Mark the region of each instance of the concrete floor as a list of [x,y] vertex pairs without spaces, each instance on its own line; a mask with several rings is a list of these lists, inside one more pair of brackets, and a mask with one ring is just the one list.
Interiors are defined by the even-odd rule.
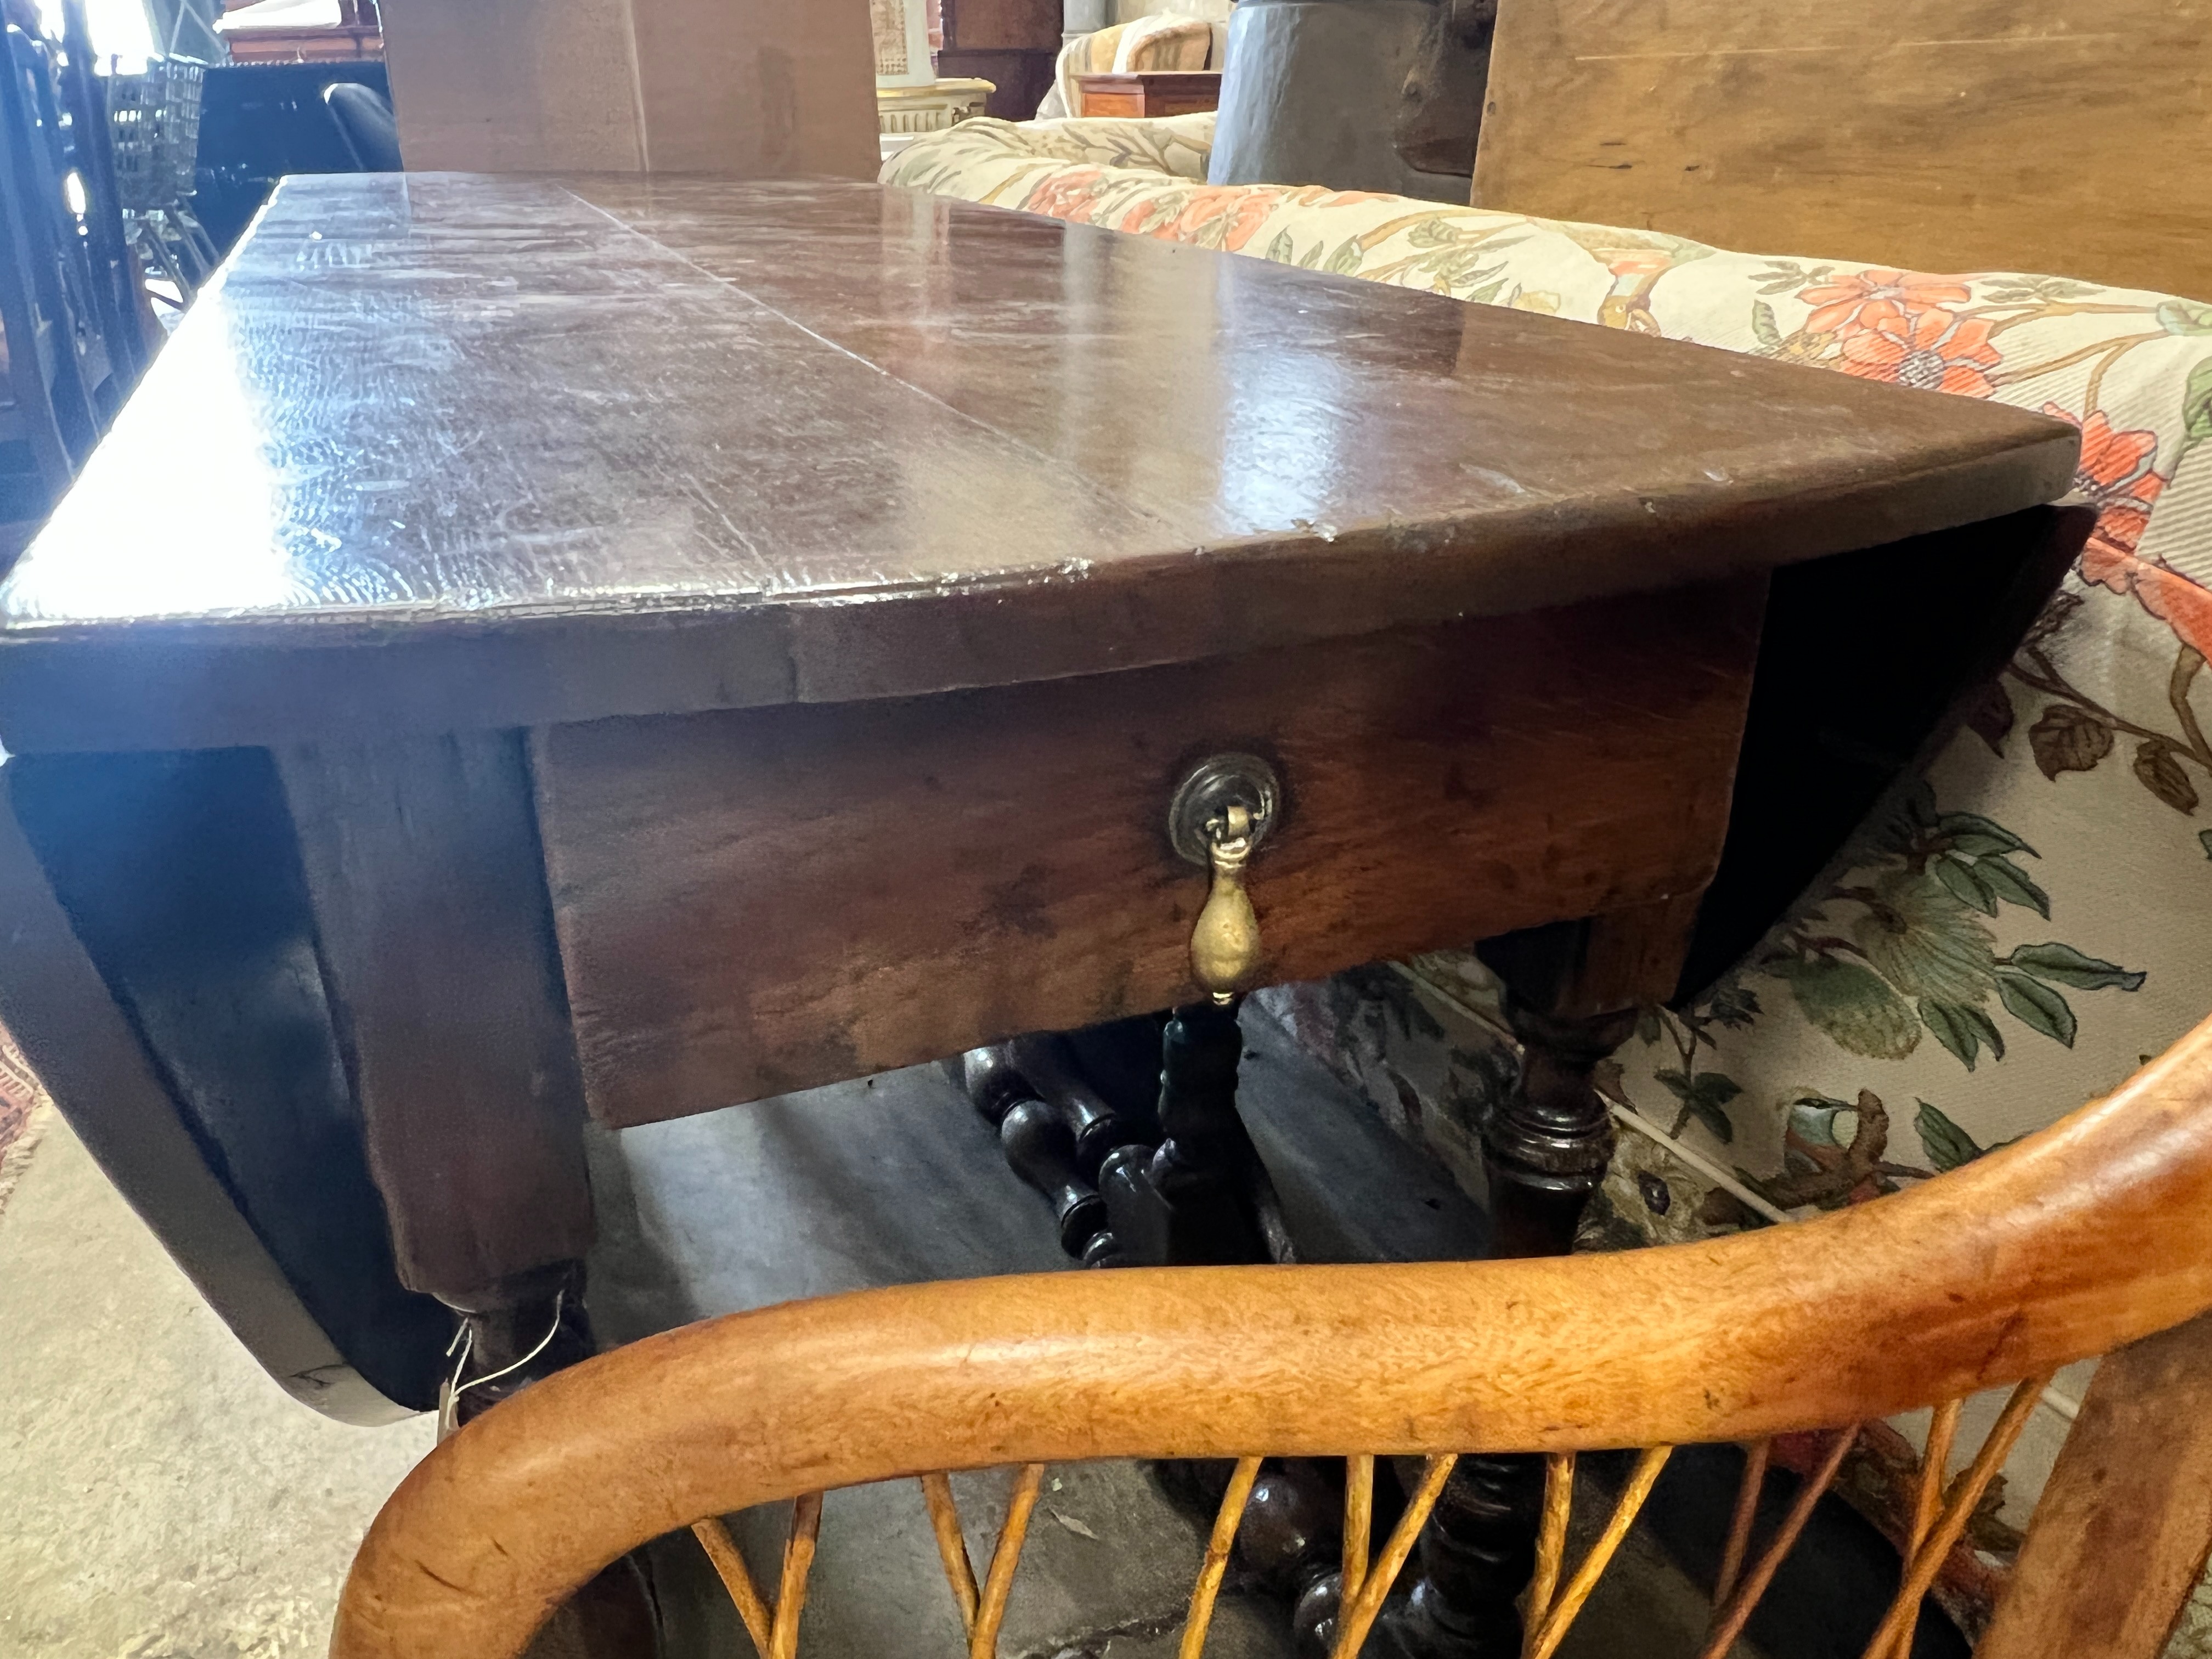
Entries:
[[[53,1126],[0,1222],[0,1659],[291,1659],[320,1653],[351,1549],[386,1494],[432,1443],[427,1419],[366,1431],[324,1420],[282,1394],[207,1310],[64,1127]],[[592,1152],[603,1241],[592,1262],[592,1307],[603,1340],[619,1340],[709,1313],[861,1285],[963,1274],[1064,1268],[1042,1205],[997,1159],[994,1137],[931,1067],[594,1139]],[[1003,1650],[1038,1659],[1166,1659],[1203,1546],[1198,1528],[1131,1464],[1053,1470],[1012,1602]],[[1302,1237],[1325,1260],[1467,1254],[1480,1246],[1480,1212],[1316,1069],[1264,1040],[1247,1085],[1250,1116]],[[831,1496],[801,1646],[809,1659],[957,1656],[957,1626],[915,1486],[898,1483]],[[1703,1601],[1654,1549],[1634,1539],[1565,1650],[1566,1659],[1674,1659],[1694,1651]],[[653,1559],[678,1659],[750,1651],[696,1549],[682,1537],[655,1547]],[[1216,1659],[1274,1659],[1288,1651],[1283,1607],[1230,1595],[1207,1650]],[[1003,1507],[1006,1475],[988,1471],[957,1481],[976,1560],[986,1559]],[[734,1518],[740,1540],[768,1583],[785,1516],[774,1510]]]
[[369,1431],[339,1425],[298,1405],[271,1382],[203,1302],[62,1123],[51,1125],[0,1218],[0,1655],[6,1659],[311,1659],[326,1647],[329,1614],[356,1544],[383,1498],[433,1442],[427,1419]]

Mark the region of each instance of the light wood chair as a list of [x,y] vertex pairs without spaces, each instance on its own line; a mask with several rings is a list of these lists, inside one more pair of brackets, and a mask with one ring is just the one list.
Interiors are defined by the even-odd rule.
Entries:
[[[1624,1255],[1462,1264],[1123,1271],[928,1285],[794,1304],[707,1322],[623,1347],[540,1382],[448,1438],[401,1486],[371,1528],[343,1591],[333,1659],[503,1659],[601,1567],[657,1534],[695,1525],[767,1659],[792,1659],[824,1489],[920,1474],[972,1656],[992,1655],[1045,1464],[1129,1456],[1239,1460],[1196,1579],[1182,1656],[1196,1659],[1261,1454],[1347,1457],[1346,1596],[1334,1640],[1338,1659],[1357,1653],[1457,1454],[1543,1452],[1550,1475],[1524,1654],[1547,1659],[1573,1621],[1674,1445],[1747,1442],[1753,1487],[1766,1441],[1785,1431],[1834,1429],[1827,1455],[1772,1538],[1753,1546],[1751,1501],[1736,1505],[1706,1657],[1726,1653],[1862,1422],[1933,1404],[1933,1442],[1902,1584],[1866,1652],[1873,1659],[1906,1652],[1917,1607],[2055,1369],[2108,1353],[2042,1501],[1982,1659],[2148,1659],[2158,1653],[2212,1545],[2212,1320],[2195,1317],[2212,1305],[2212,1020],[2121,1088],[2039,1134],[1914,1190],[1802,1225]],[[1576,1453],[1644,1447],[1610,1522],[1579,1565],[1563,1560]],[[1005,1532],[979,1583],[940,1471],[1001,1465],[1019,1469]],[[783,1498],[797,1500],[778,1595],[763,1595],[712,1516]],[[1370,1555],[1366,1506],[1376,1455],[1427,1459],[1405,1516]],[[1963,1478],[1942,1488],[1943,1451],[1966,1395],[2018,1385]]]

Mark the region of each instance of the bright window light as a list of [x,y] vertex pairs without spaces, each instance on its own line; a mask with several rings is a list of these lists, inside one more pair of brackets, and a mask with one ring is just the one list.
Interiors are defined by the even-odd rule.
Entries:
[[[97,58],[97,68],[105,71],[112,59],[120,60],[116,66],[127,73],[142,70],[155,51],[153,36],[143,0],[87,0],[88,21]],[[60,0],[36,0],[42,23],[48,35],[58,38],[64,33]]]

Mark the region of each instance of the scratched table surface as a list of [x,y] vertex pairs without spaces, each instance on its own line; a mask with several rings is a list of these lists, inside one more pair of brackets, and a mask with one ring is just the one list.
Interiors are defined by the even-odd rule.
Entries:
[[1159,663],[1703,580],[1994,517],[2063,494],[2076,452],[2072,429],[2025,412],[872,185],[417,174],[290,179],[180,328],[46,530],[0,587],[0,744],[21,750],[191,747],[911,694]]

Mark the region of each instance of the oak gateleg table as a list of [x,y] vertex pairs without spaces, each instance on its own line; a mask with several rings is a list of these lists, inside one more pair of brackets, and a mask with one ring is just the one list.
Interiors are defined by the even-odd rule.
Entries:
[[[872,185],[426,174],[290,179],[196,305],[49,526],[0,588],[1,1012],[94,1154],[260,1360],[303,1401],[356,1419],[434,1405],[458,1315],[483,1376],[561,1336],[486,1399],[586,1352],[579,1267],[593,1231],[581,1132],[714,1109],[1042,1031],[1185,1006],[1184,1133],[1132,1168],[1116,1218],[1129,1261],[1193,1261],[1226,1249],[1206,1166],[1234,1130],[1235,1030],[1194,977],[1190,944],[1210,878],[1170,833],[1170,803],[1195,773],[1262,824],[1243,874],[1259,934],[1229,992],[1479,939],[1507,980],[1526,1077],[1486,1133],[1499,1249],[1561,1250],[1611,1146],[1590,1075],[1633,1016],[1747,946],[2024,629],[2085,535],[2071,428],[2033,414]],[[1475,1544],[1498,1508],[1471,1459],[1456,1524]]]

